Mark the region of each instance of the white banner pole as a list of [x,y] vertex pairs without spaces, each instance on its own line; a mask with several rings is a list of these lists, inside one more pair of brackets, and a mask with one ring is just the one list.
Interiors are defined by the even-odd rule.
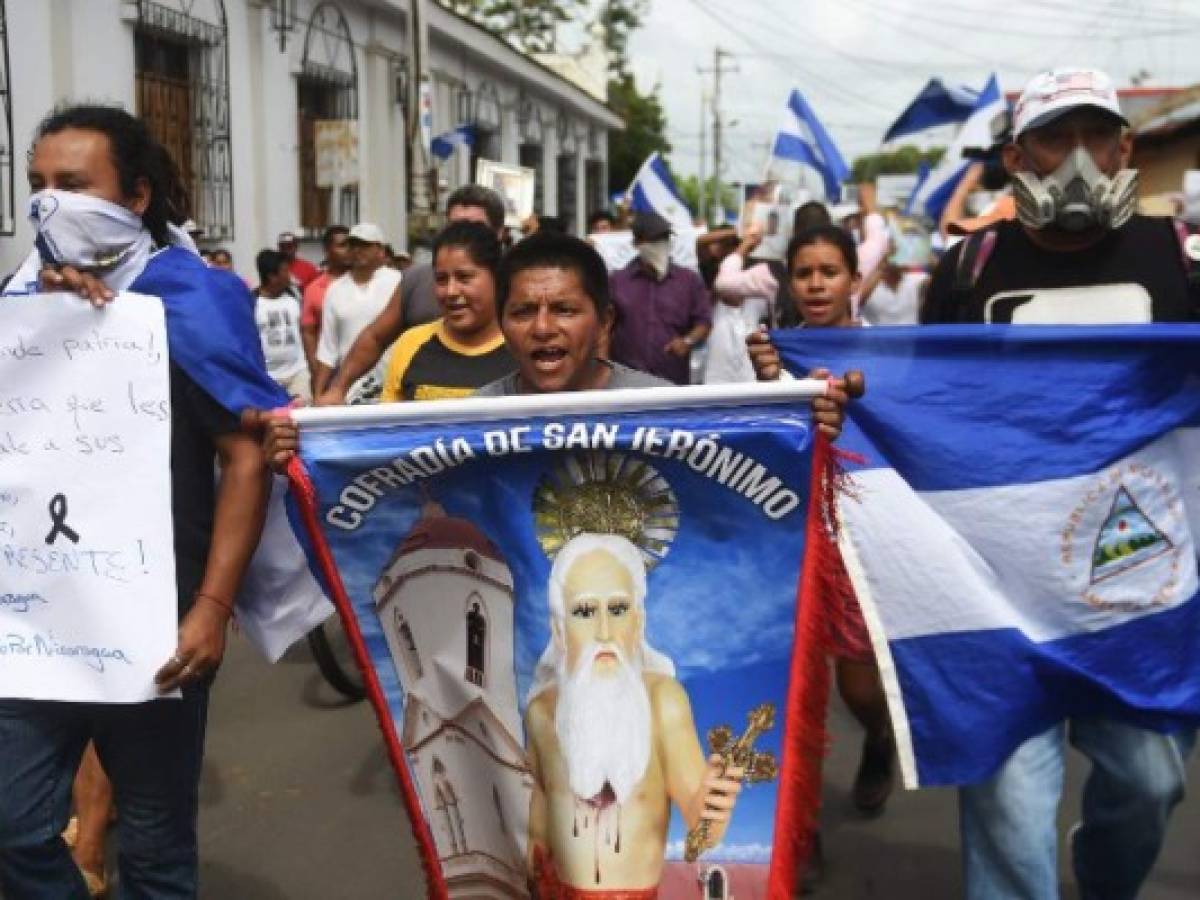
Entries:
[[521,395],[351,406],[297,408],[291,411],[291,417],[302,430],[405,424],[421,424],[486,421],[544,416],[614,413],[761,404],[783,404],[809,400],[827,394],[827,382],[819,379],[797,379],[772,382],[660,387],[636,389],[602,390]]

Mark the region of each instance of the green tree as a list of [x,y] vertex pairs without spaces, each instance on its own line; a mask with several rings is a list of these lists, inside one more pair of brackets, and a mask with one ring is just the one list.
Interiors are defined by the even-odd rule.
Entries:
[[[707,217],[707,211],[700,210],[700,179],[695,174],[676,178],[676,184],[684,200],[695,216]],[[740,201],[737,190],[729,184],[722,184],[721,206],[726,210],[736,211],[740,206]],[[705,205],[710,212],[713,207],[716,187],[715,177],[706,179],[704,195],[705,199]]]
[[887,174],[907,174],[916,173],[924,162],[934,167],[945,154],[945,148],[935,148],[923,151],[912,145],[906,145],[891,151],[869,154],[856,158],[852,166],[851,181],[855,183],[873,182],[878,175]]
[[477,22],[526,52],[549,52],[556,49],[556,33],[558,24],[572,21],[587,10],[586,0],[439,0],[447,9]]
[[632,33],[640,27],[649,6],[648,0],[606,0],[600,14],[600,23],[604,26],[605,46],[608,54],[610,75],[614,80],[628,73],[628,43]]
[[666,116],[657,92],[642,95],[637,89],[632,76],[627,73],[609,81],[609,106],[625,123],[625,130],[609,132],[609,192],[622,191],[628,187],[641,165],[652,152],[657,151],[664,156],[670,153],[671,147],[666,135]]

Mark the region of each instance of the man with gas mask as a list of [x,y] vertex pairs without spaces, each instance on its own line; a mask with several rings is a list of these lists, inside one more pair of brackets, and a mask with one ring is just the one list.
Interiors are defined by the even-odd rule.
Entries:
[[612,329],[611,356],[614,361],[634,369],[649,373],[681,385],[689,383],[689,361],[691,350],[707,337],[711,329],[712,304],[702,279],[696,272],[676,265],[671,261],[671,226],[667,220],[651,211],[635,216],[631,229],[638,257],[610,277],[610,289],[617,316]]
[[1195,302],[1189,295],[1181,245],[1170,221],[1136,215],[1137,171],[1125,167],[1133,145],[1110,78],[1099,70],[1059,69],[1038,75],[1028,83],[1014,110],[1013,140],[1002,149],[1003,163],[1012,180],[1018,218],[979,232],[948,251],[935,272],[921,318],[924,323],[1104,324],[1188,320],[1195,315]]
[[[996,223],[958,243],[940,262],[921,316],[926,323],[1097,324],[1186,321],[1193,315],[1180,243],[1171,221],[1134,215],[1138,173],[1125,167],[1132,145],[1110,78],[1094,69],[1059,69],[1036,76],[1025,88],[1014,110],[1013,140],[1003,148],[1003,162],[1013,181],[1018,220]],[[1171,811],[1184,795],[1185,759],[1196,737],[1193,729],[1165,735],[1113,719],[1082,717],[1063,722],[1025,741],[987,782],[960,789],[960,805],[966,896],[972,900],[1018,897],[1033,900],[1059,897],[1056,816],[1061,793],[1066,739],[1092,761],[1084,793],[1082,820],[1070,833],[1070,856],[1082,898],[1133,900],[1159,853]]]

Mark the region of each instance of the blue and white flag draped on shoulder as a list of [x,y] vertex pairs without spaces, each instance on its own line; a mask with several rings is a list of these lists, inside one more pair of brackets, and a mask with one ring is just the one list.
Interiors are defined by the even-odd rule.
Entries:
[[994,143],[996,136],[993,131],[993,122],[1006,110],[1006,101],[1001,91],[996,76],[992,75],[979,95],[969,116],[965,120],[954,141],[947,149],[940,162],[925,175],[915,189],[906,208],[906,214],[922,214],[937,221],[971,162],[963,156],[964,150],[973,148],[986,149]]
[[[290,398],[268,375],[253,314],[253,299],[239,276],[207,266],[195,253],[180,247],[169,247],[154,255],[129,290],[163,299],[171,360],[226,410],[239,417],[246,409],[271,410],[287,406]],[[270,660],[277,660],[288,647],[334,612],[312,570],[287,518],[284,502],[286,481],[276,476],[260,545],[244,578],[237,605],[238,621],[245,633]]]
[[431,142],[431,152],[434,157],[442,161],[449,159],[458,147],[473,147],[475,140],[475,126],[464,124],[433,138]]
[[866,459],[852,467],[852,495],[839,501],[842,549],[883,674],[907,785],[971,784],[987,778],[1023,740],[1072,715],[1116,717],[1165,732],[1200,720],[1200,624],[1196,547],[1200,514],[1200,325],[1104,327],[956,326],[780,332],[774,335],[788,368],[797,373],[813,365],[864,370],[867,396],[851,405],[841,445]]
[[939,126],[964,122],[975,108],[979,97],[979,92],[965,85],[947,86],[940,78],[931,78],[928,82],[888,129],[883,138],[884,144],[900,137],[917,133]]
[[693,229],[691,213],[676,186],[667,165],[658,152],[653,152],[644,162],[627,191],[631,209],[635,212],[654,212],[668,221],[676,232]]
[[850,171],[838,148],[799,90],[793,90],[789,98],[783,121],[775,138],[767,171],[767,179],[789,181],[788,172],[798,166],[806,166],[816,170],[821,177],[826,202],[839,202],[841,195],[841,185],[849,175]]

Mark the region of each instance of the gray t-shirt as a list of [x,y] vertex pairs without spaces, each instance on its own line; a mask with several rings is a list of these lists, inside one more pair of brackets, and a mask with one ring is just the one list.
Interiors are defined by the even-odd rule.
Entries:
[[[611,369],[612,374],[604,389],[608,390],[617,389],[659,387],[670,387],[675,385],[665,379],[606,360],[597,360]],[[510,396],[522,393],[519,388],[519,373],[515,372],[488,384],[476,391],[474,396]]]
[[432,265],[425,263],[411,266],[404,274],[401,284],[401,304],[402,326],[404,330],[434,321],[442,315],[434,291],[434,275]]

